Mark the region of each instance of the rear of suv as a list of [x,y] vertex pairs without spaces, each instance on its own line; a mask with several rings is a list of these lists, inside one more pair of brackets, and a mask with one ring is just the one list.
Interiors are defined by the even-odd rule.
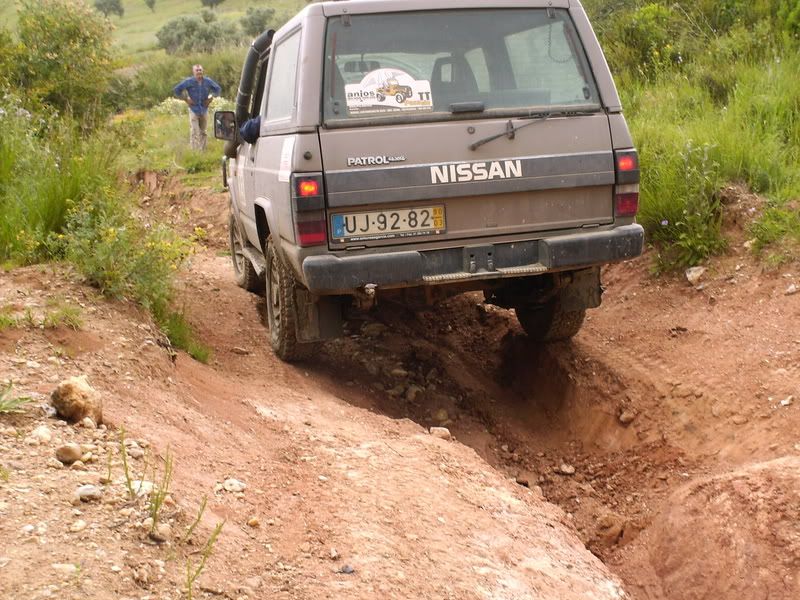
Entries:
[[[255,40],[243,67],[236,113],[216,113],[214,130],[227,141],[224,174],[231,192],[230,241],[237,283],[253,291],[266,290],[271,344],[282,360],[302,359],[313,350],[314,342],[339,335],[350,310],[371,308],[381,297],[396,296],[411,304],[429,304],[455,293],[482,290],[487,302],[514,309],[526,334],[539,341],[567,340],[578,332],[587,309],[601,305],[600,266],[640,255],[644,230],[634,221],[638,206],[639,163],[606,61],[584,11],[578,0],[437,0],[346,0],[310,4],[276,33],[269,31]],[[261,134],[250,144],[234,133],[237,125],[259,117]]]

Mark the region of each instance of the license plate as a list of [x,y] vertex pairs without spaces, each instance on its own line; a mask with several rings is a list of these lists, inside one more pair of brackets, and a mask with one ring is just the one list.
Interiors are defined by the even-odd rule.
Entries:
[[338,242],[361,241],[441,234],[446,230],[444,206],[429,206],[425,207],[406,208],[376,211],[339,214],[332,215],[332,224],[333,238]]

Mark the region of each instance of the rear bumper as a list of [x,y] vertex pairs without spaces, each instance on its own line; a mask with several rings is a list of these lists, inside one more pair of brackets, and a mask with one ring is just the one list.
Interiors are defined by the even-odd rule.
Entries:
[[443,284],[455,282],[532,275],[553,271],[581,268],[626,260],[641,255],[643,247],[643,228],[636,223],[604,231],[566,235],[536,240],[501,244],[478,244],[440,250],[420,251],[403,251],[343,257],[328,255],[306,257],[302,264],[304,280],[310,291],[318,294],[347,293],[371,284],[378,287],[391,288]]

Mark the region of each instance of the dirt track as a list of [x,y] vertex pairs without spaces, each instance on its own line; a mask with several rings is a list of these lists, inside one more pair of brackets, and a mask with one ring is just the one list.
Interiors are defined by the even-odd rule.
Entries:
[[[387,303],[366,321],[350,323],[350,337],[327,344],[313,363],[289,367],[266,350],[262,300],[233,286],[227,257],[221,255],[225,198],[211,194],[179,196],[147,208],[189,228],[200,225],[209,230],[208,248],[193,257],[183,295],[192,322],[215,353],[208,368],[180,354],[174,367],[158,347],[141,343],[135,313],[119,318],[119,307],[84,299],[99,310],[83,333],[62,332],[61,347],[82,346],[68,370],[86,372],[97,387],[115,395],[109,410],[114,422],[171,446],[180,458],[180,486],[198,495],[228,475],[244,479],[256,492],[236,501],[215,495],[211,515],[231,522],[207,584],[223,589],[255,572],[265,576],[273,597],[438,598],[614,597],[618,592],[600,565],[569,538],[569,529],[622,580],[629,595],[638,600],[799,598],[800,428],[800,295],[784,295],[788,285],[799,280],[796,267],[765,274],[750,257],[734,252],[714,263],[698,291],[681,279],[652,279],[647,258],[607,269],[604,302],[572,343],[541,348],[528,343],[511,313],[484,306],[475,294],[456,298],[432,310],[414,313]],[[464,447],[431,439],[417,426],[446,425]],[[42,286],[35,273],[21,273],[11,284],[34,295]],[[331,547],[356,567],[356,578],[334,573],[341,564],[327,557]],[[250,514],[274,525],[254,532],[242,524]],[[0,340],[7,353],[32,339]],[[38,338],[25,350],[46,352],[46,342]],[[539,490],[564,513],[537,500]]]

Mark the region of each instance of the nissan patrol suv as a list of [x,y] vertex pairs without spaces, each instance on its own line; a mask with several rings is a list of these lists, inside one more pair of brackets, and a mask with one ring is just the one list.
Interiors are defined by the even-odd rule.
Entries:
[[[483,291],[486,302],[514,310],[528,336],[542,342],[571,338],[579,331],[587,309],[601,305],[600,265],[633,258],[642,252],[643,230],[635,221],[639,191],[638,160],[607,63],[579,0],[345,0],[310,4],[276,32],[265,32],[253,42],[243,67],[235,112],[216,112],[215,132],[226,141],[223,177],[230,190],[230,239],[236,283],[250,291],[266,292],[271,344],[277,356],[290,362],[307,356],[318,341],[340,335],[347,316],[390,296],[411,304],[429,304],[458,292]],[[260,134],[249,144],[236,131],[245,121],[260,117]]]

